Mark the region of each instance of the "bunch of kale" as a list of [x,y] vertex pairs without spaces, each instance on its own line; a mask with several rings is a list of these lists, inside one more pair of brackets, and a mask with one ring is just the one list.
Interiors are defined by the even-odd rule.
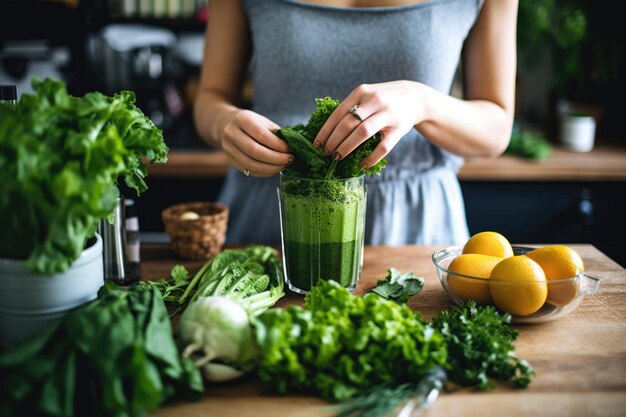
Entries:
[[296,158],[293,164],[283,171],[286,175],[316,179],[339,179],[352,178],[364,175],[380,174],[388,162],[384,158],[376,164],[368,168],[361,168],[360,162],[372,152],[382,138],[381,134],[377,133],[364,142],[348,155],[338,162],[329,155],[325,155],[321,148],[314,147],[313,142],[319,131],[333,111],[339,106],[339,101],[328,97],[315,99],[317,108],[311,115],[307,124],[290,127],[283,127],[275,133],[289,145],[290,150]]

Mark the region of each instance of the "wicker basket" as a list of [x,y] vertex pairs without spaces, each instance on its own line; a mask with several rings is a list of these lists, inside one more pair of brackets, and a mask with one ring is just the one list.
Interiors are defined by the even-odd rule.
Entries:
[[[173,248],[176,253],[185,258],[192,259],[208,259],[219,253],[225,240],[228,218],[228,209],[224,204],[209,202],[189,202],[171,206],[162,211],[162,218]],[[199,215],[198,219],[181,219],[181,215],[187,212],[192,212]]]

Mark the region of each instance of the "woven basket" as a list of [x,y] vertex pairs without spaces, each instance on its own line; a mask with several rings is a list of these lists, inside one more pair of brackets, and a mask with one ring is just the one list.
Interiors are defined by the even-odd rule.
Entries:
[[[225,240],[228,218],[228,209],[224,204],[209,202],[189,202],[171,206],[162,211],[162,218],[174,251],[182,257],[190,259],[208,259],[219,253]],[[181,219],[181,215],[187,212],[194,212],[200,216],[196,219]]]

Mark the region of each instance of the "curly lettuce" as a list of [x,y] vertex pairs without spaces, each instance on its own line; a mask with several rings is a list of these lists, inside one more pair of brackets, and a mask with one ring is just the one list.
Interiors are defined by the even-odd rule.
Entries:
[[354,295],[334,281],[320,280],[306,296],[304,307],[292,305],[285,308],[269,309],[255,319],[254,324],[260,356],[258,373],[262,383],[280,393],[295,392],[314,392],[333,402],[349,399],[379,384],[387,382],[399,383],[417,380],[435,366],[446,364],[447,354],[446,345],[441,334],[408,307],[370,293],[362,297]]
[[145,180],[147,169],[144,159],[151,163],[166,163],[168,150],[163,140],[162,132],[134,105],[135,97],[134,92],[124,91],[111,97],[95,92],[79,97],[70,96],[63,82],[49,79],[41,80],[35,78],[32,82],[34,94],[23,94],[15,107],[5,109],[0,120],[0,227],[0,258],[25,259],[30,270],[48,275],[65,271],[80,255],[88,238],[95,234],[99,221],[112,213],[119,193],[117,182],[119,177],[139,195],[147,189]]

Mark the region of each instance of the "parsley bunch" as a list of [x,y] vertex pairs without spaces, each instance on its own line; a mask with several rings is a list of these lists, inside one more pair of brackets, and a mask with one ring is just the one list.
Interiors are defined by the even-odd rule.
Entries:
[[526,361],[518,358],[514,353],[514,343],[519,333],[509,325],[512,316],[498,312],[493,306],[477,306],[474,301],[469,300],[448,310],[440,312],[432,321],[433,326],[442,334],[447,345],[448,355],[448,362],[446,369],[450,380],[462,386],[471,386],[480,389],[488,389],[496,386],[495,380],[509,380],[519,387],[527,387],[531,382],[531,377],[536,373]]

